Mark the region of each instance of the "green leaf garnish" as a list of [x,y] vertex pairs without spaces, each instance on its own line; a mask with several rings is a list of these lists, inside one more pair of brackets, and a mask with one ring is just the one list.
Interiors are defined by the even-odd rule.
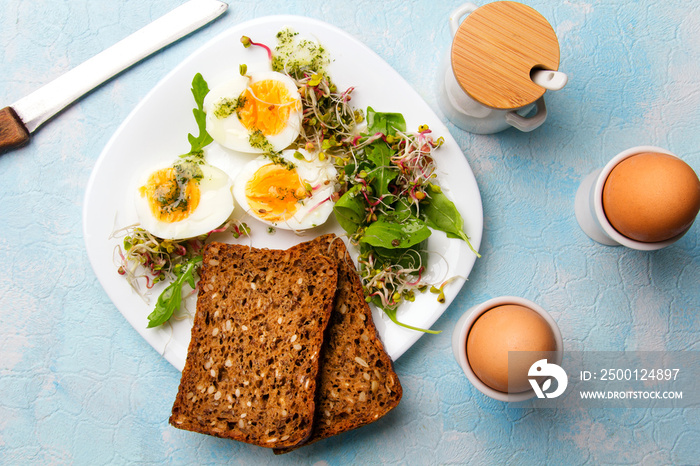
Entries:
[[378,307],[382,309],[385,314],[389,317],[389,319],[397,325],[411,330],[418,331],[431,334],[437,334],[441,333],[441,330],[433,330],[416,327],[400,322],[397,318],[397,308],[383,307],[380,300],[374,300],[373,298],[372,302]]
[[440,191],[431,190],[433,191],[429,200],[426,205],[421,205],[421,216],[427,225],[432,228],[445,232],[449,238],[459,238],[465,241],[471,250],[475,253],[477,257],[481,257],[471,244],[468,237],[463,229],[463,220],[459,212],[454,204],[445,194]]
[[369,161],[373,163],[376,168],[372,169],[370,173],[370,182],[376,196],[381,197],[389,194],[389,184],[399,175],[399,171],[392,167],[391,162],[391,156],[393,152],[389,146],[383,140],[378,140],[365,149],[366,155]]
[[398,222],[387,216],[382,216],[376,221],[370,224],[365,230],[364,234],[360,240],[361,243],[389,249],[394,248],[404,249],[420,243],[427,239],[431,234],[429,229],[424,222],[417,218],[413,217],[406,218]]
[[380,132],[386,135],[395,135],[397,131],[403,132],[406,131],[406,124],[403,115],[399,113],[375,112],[372,107],[368,107],[367,114],[367,133],[371,135]]
[[318,86],[321,82],[323,78],[323,74],[317,73],[312,76],[308,83],[308,85],[313,87]]
[[175,280],[169,285],[165,289],[158,298],[154,311],[148,317],[148,328],[155,327],[161,325],[170,319],[176,310],[180,308],[182,290],[182,286],[187,282],[194,290],[195,284],[195,274],[202,261],[202,256],[195,256],[183,265]]
[[357,231],[361,224],[365,214],[366,204],[361,194],[362,185],[354,185],[351,189],[341,196],[336,202],[334,206],[334,212],[337,220],[340,225],[347,233],[352,235]]
[[201,73],[197,73],[193,78],[191,90],[197,107],[192,110],[199,130],[199,135],[188,134],[188,140],[191,146],[190,152],[183,154],[183,157],[192,156],[201,156],[204,147],[211,143],[213,139],[206,130],[206,114],[203,108],[204,99],[209,91],[208,85]]

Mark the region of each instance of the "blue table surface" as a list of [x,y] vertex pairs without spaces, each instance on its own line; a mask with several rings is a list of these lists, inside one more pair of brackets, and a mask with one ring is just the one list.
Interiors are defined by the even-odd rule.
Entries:
[[[700,351],[700,226],[696,223],[680,241],[663,250],[650,253],[596,244],[581,232],[574,215],[573,200],[581,180],[622,150],[639,145],[661,146],[677,154],[700,173],[700,1],[615,0],[525,1],[551,22],[560,40],[561,69],[570,76],[566,88],[546,95],[549,114],[545,125],[529,134],[512,130],[489,136],[466,134],[444,119],[473,170],[482,194],[484,221],[481,255],[460,294],[434,326],[442,334],[423,337],[395,363],[405,392],[400,407],[372,425],[280,457],[263,448],[174,429],[167,422],[181,375],[147,344],[119,313],[96,280],[86,255],[81,226],[84,193],[93,165],[112,134],[148,91],[173,68],[210,39],[243,21],[272,14],[300,14],[329,22],[364,42],[400,73],[441,117],[436,92],[440,58],[450,45],[448,17],[460,2],[336,0],[282,2],[262,0],[233,2],[223,17],[100,86],[37,131],[27,147],[0,156],[0,435],[0,462],[8,464],[208,463],[285,463],[328,464],[363,463],[688,464],[700,459],[700,419],[697,409],[521,409],[487,398],[470,385],[453,358],[449,340],[456,321],[466,309],[491,297],[514,294],[536,301],[552,314],[562,331],[566,351]],[[2,0],[0,12],[0,102],[8,105],[183,2],[179,0],[129,1],[51,0]]]

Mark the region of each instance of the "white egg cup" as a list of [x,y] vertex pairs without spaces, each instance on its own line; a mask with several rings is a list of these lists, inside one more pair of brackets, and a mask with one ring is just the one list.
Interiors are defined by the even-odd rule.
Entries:
[[642,153],[651,152],[666,154],[677,157],[666,149],[653,146],[637,146],[621,152],[614,157],[601,169],[596,170],[591,173],[581,182],[575,197],[575,215],[579,225],[586,235],[600,244],[611,246],[624,246],[635,250],[648,251],[659,250],[672,244],[682,237],[685,232],[667,240],[656,242],[642,242],[631,239],[618,232],[610,223],[605,214],[603,206],[603,189],[606,181],[612,170],[622,161],[632,156]]
[[535,303],[524,298],[513,296],[503,296],[493,298],[471,308],[462,315],[455,326],[452,336],[452,348],[455,359],[471,383],[481,392],[491,398],[506,402],[515,402],[524,401],[532,398],[536,395],[533,389],[516,393],[506,393],[493,389],[480,380],[471,368],[467,356],[467,338],[472,327],[478,318],[486,312],[498,306],[512,304],[519,305],[533,310],[543,317],[550,327],[554,336],[556,345],[554,361],[547,361],[560,366],[563,356],[563,342],[560,330],[556,322],[547,311]]

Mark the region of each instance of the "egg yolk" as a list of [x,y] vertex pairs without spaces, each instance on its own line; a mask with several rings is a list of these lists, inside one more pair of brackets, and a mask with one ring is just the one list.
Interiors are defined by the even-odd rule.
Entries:
[[243,94],[243,107],[237,112],[241,122],[249,131],[259,130],[266,136],[279,134],[286,127],[291,112],[299,108],[299,101],[292,96],[283,84],[271,79],[253,82]]
[[168,223],[174,223],[185,219],[199,206],[200,196],[200,189],[196,179],[178,176],[178,170],[172,166],[157,171],[151,174],[146,184],[140,188],[141,195],[146,197],[152,214],[157,220]]
[[284,221],[292,217],[299,207],[299,202],[309,196],[308,192],[298,174],[296,169],[272,163],[260,167],[247,182],[245,190],[249,205],[253,213],[260,218],[272,222]]

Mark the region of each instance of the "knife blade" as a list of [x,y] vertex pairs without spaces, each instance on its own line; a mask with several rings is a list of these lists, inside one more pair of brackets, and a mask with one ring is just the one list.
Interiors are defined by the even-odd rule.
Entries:
[[223,14],[228,9],[228,4],[218,0],[190,0],[113,45],[11,105],[0,110],[0,154],[27,144],[31,134],[41,125],[76,100],[99,85],[160,49],[198,29]]

